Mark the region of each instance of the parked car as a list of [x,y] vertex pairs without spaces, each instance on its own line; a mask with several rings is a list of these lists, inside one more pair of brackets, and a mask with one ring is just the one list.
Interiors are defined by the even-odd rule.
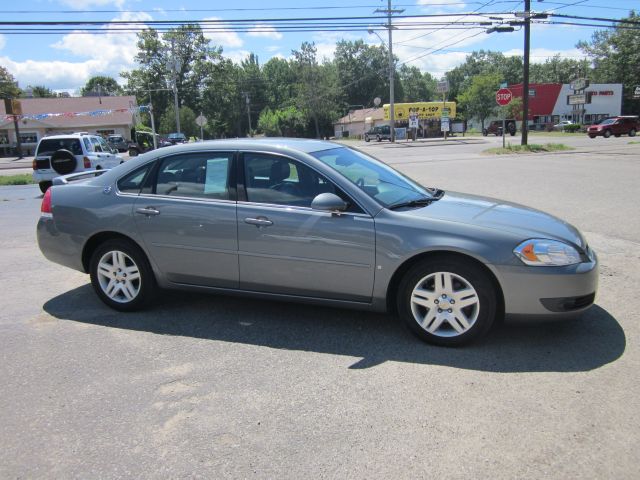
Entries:
[[51,186],[53,177],[91,170],[109,169],[125,161],[107,143],[101,136],[89,134],[85,132],[44,137],[38,143],[32,165],[34,181],[38,184],[43,193]]
[[[503,132],[502,131],[502,120],[497,120],[491,122],[482,132],[484,136],[488,136],[488,134],[493,134],[497,136],[502,136]],[[505,126],[506,130],[511,136],[515,136],[516,132],[517,132],[516,121],[512,119],[508,119],[510,120],[505,120]]]
[[592,125],[587,129],[587,133],[590,138],[594,138],[597,136],[601,136],[608,138],[612,135],[619,137],[624,134],[632,137],[635,136],[640,127],[638,116],[614,116],[606,119],[596,125]]
[[169,142],[170,142],[174,145],[182,143],[188,143],[188,139],[186,137],[184,133],[170,133],[167,138]]
[[368,131],[364,135],[364,141],[369,142],[372,138],[379,142],[383,140],[391,140],[391,131],[389,125],[382,125],[373,127]]
[[127,152],[129,143],[122,135],[109,135],[107,138],[107,142],[111,147],[116,149],[119,152]]
[[213,141],[176,146],[142,156],[92,178],[74,181],[74,175],[57,179],[43,198],[37,236],[40,249],[49,260],[89,274],[95,292],[105,304],[117,310],[132,311],[152,304],[158,287],[229,293],[397,313],[411,330],[423,340],[440,345],[460,345],[481,337],[503,313],[565,318],[584,311],[594,302],[598,276],[596,255],[576,227],[540,211],[503,201],[424,187],[363,152],[330,142],[279,138],[274,139]]
[[574,124],[572,121],[568,120],[564,120],[552,126],[554,127],[551,128],[555,131],[564,131],[566,127],[567,127]]

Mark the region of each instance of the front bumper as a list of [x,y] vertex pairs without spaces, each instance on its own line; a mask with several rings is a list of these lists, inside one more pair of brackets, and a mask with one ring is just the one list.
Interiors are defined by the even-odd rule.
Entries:
[[598,264],[595,252],[591,252],[591,261],[565,267],[497,266],[495,268],[504,296],[506,314],[511,315],[563,317],[570,317],[585,311],[593,304],[598,285]]

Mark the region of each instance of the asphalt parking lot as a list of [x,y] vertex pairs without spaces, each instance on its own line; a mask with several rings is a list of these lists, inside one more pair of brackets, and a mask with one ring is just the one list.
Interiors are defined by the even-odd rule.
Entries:
[[640,294],[640,211],[638,193],[640,146],[626,138],[566,140],[577,150],[558,154],[489,156],[479,153],[502,139],[491,137],[407,145],[353,143],[427,185],[506,199],[548,211],[578,226],[599,255],[601,276],[597,304],[579,320],[559,323],[507,322],[478,344],[458,350],[424,345],[405,330],[393,316],[218,296],[167,292],[151,311],[124,315],[108,309],[96,298],[85,275],[45,261],[34,242],[41,197],[37,186],[0,187],[0,278],[2,285],[0,323],[0,478],[345,478],[640,479]]

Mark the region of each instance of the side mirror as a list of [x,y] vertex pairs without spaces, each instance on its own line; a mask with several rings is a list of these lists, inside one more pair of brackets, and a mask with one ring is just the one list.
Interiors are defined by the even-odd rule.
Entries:
[[342,212],[346,210],[348,206],[346,202],[336,195],[332,193],[323,193],[316,196],[313,200],[311,204],[312,209],[330,212]]

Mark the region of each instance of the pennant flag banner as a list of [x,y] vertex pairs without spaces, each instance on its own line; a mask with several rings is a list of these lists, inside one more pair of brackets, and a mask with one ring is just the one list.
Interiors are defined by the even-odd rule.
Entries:
[[145,105],[128,108],[99,110],[84,112],[74,112],[52,113],[25,114],[21,115],[5,115],[2,117],[4,121],[9,121],[16,117],[17,119],[40,120],[55,117],[74,117],[83,116],[96,117],[107,116],[116,113],[130,112],[132,114],[139,113],[145,113],[149,112],[149,106]]

